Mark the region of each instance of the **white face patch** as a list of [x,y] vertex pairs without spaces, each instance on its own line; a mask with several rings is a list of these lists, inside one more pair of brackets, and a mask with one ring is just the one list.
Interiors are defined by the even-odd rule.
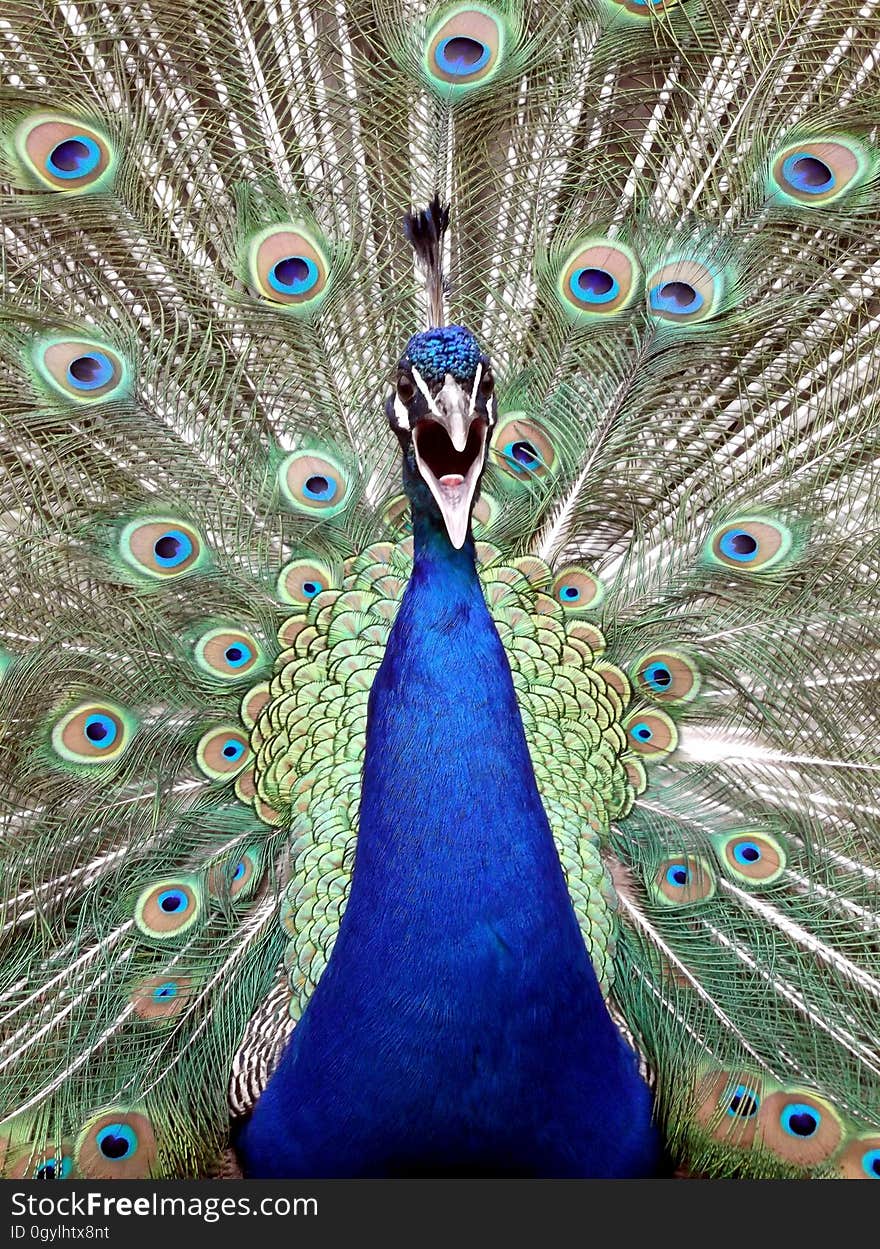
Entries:
[[413,378],[419,390],[426,400],[430,411],[439,418],[441,414],[427,384],[417,368],[415,366],[411,366]]
[[470,397],[469,416],[473,415],[475,408],[477,395],[483,372],[483,366],[481,362],[477,368]]
[[410,427],[409,414],[406,406],[400,397],[396,394],[394,402],[394,411],[398,426],[403,429],[409,430]]

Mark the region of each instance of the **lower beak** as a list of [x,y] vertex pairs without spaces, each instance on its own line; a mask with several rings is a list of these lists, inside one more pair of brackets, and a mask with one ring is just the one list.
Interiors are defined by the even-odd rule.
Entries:
[[484,419],[478,418],[471,421],[469,427],[461,422],[459,413],[454,428],[444,419],[428,419],[417,422],[413,431],[413,443],[418,470],[438,505],[452,546],[459,550],[466,540],[475,492],[485,459],[489,427]]

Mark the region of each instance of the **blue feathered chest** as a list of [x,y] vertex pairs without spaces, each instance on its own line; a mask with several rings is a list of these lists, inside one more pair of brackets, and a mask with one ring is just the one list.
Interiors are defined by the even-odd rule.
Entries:
[[472,547],[457,553],[431,528],[420,540],[413,574],[370,691],[358,841],[351,890],[332,956],[242,1141],[242,1153],[252,1174],[338,1174],[465,1173],[534,1175],[651,1173],[658,1165],[648,1094],[606,1009],[568,891],[530,758],[510,666],[474,569]]

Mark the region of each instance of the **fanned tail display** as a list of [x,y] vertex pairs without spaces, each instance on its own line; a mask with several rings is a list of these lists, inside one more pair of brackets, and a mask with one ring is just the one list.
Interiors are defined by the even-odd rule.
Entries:
[[[416,900],[396,931],[425,961],[421,1010],[452,1074],[411,1024],[382,1038],[412,1082],[363,1174],[408,1174],[408,1156],[529,1175],[529,1113],[509,1104],[511,1129],[480,1119],[510,1060],[500,1041],[463,1042],[455,993],[472,1005],[498,966],[516,1020],[528,958],[551,1007],[569,973],[543,961],[558,858],[590,984],[632,1070],[598,1113],[629,1175],[682,1166],[704,1176],[880,1178],[880,828],[877,816],[880,638],[880,301],[880,26],[875,5],[672,0],[511,0],[445,5],[357,0],[160,0],[140,5],[7,0],[0,22],[2,536],[6,563],[0,629],[0,735],[3,829],[0,845],[0,1175],[120,1178],[217,1175],[233,1138],[247,1174],[266,1174],[267,1124],[283,1102],[313,1124],[302,1089],[336,1079],[390,1001],[398,1006],[392,900],[379,901],[383,849],[390,883],[431,871],[446,917],[481,870],[492,918],[474,923],[473,985],[457,942]],[[421,790],[444,838],[458,831],[473,857],[443,893],[442,864],[381,795]],[[556,852],[532,881],[496,794],[527,811],[532,770]],[[468,733],[509,676],[528,755]],[[278,1135],[279,1174],[344,1174],[351,1163],[322,1145]],[[650,1086],[664,1160],[640,1133],[636,1063]],[[573,1144],[555,1174],[591,1174],[592,1145]],[[410,712],[392,681],[408,681],[423,710]],[[446,741],[462,790],[444,789]],[[325,1056],[318,1043],[335,1018],[339,1045]],[[359,1109],[331,1109],[356,1138]],[[532,1074],[552,1120],[555,1094]],[[481,596],[465,586],[475,556]],[[441,711],[444,663],[452,711]]]

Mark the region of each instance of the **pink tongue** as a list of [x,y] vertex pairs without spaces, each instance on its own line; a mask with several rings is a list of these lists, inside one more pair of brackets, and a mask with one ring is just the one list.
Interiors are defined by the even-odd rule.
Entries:
[[460,474],[450,473],[442,476],[439,480],[439,485],[450,488],[457,487],[464,483],[464,477]]

